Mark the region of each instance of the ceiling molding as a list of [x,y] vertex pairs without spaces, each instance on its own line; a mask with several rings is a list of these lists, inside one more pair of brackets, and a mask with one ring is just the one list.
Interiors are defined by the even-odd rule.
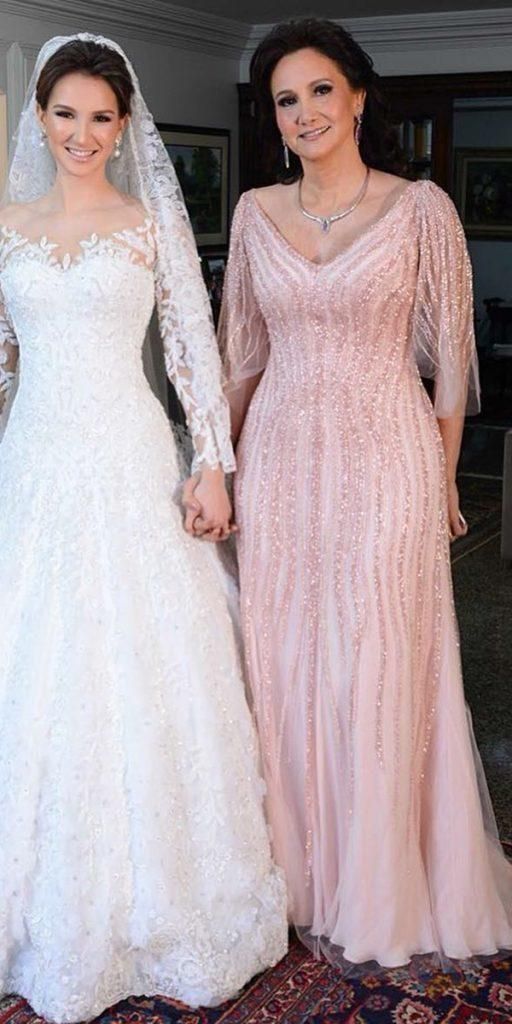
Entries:
[[162,0],[105,0],[1,0],[2,13],[52,22],[60,26],[72,26],[83,31],[90,31],[144,40],[166,46],[212,54],[221,54],[239,58],[246,46],[251,27],[239,21],[197,11]]
[[[342,19],[343,26],[352,33],[360,45],[369,49],[371,53],[437,49],[457,49],[482,46],[512,46],[512,8],[397,15]],[[272,25],[254,25],[245,54],[250,52],[270,29]]]
[[[37,19],[63,26],[144,40],[166,46],[238,58],[243,64],[272,25],[253,25],[195,10],[163,0],[108,0],[108,4],[101,0],[1,0],[2,13]],[[391,53],[419,50],[512,46],[512,8],[463,11],[395,15],[342,19],[342,23],[355,37],[359,43],[373,54],[383,52]]]

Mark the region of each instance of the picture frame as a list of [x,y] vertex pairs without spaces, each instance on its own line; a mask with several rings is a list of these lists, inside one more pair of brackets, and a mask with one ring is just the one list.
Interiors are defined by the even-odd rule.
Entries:
[[217,252],[209,252],[201,255],[201,266],[206,287],[212,310],[212,314],[215,326],[217,327],[221,308],[225,273],[228,255],[227,250]]
[[456,148],[455,153],[455,199],[467,237],[474,239],[503,240],[512,240],[512,149],[482,148]]
[[229,231],[230,169],[230,131],[226,129],[185,126],[162,123],[156,123],[162,140],[175,168],[183,193],[198,248],[201,254],[215,251],[228,245]]

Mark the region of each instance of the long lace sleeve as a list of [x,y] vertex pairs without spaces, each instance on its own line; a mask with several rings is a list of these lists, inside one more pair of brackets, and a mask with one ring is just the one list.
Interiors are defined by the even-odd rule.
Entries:
[[479,412],[479,380],[477,355],[474,335],[472,273],[463,227],[451,199],[439,188],[431,183],[423,182],[419,188],[420,228],[419,271],[413,323],[413,341],[415,356],[421,376],[435,380],[435,413],[440,418]]
[[230,404],[233,423],[241,423],[259,378],[265,368],[269,354],[269,341],[266,324],[255,298],[249,261],[246,250],[245,225],[245,205],[248,197],[242,196],[236,208],[232,224],[230,249],[224,284],[223,299],[218,329],[219,343],[223,365],[224,390]]
[[6,308],[4,302],[0,283],[0,437],[2,436],[14,382],[18,358],[18,346],[16,336]]
[[229,408],[222,391],[221,376],[221,364],[207,294],[202,278],[196,246],[189,223],[183,218],[175,217],[172,227],[172,243],[162,246],[157,236],[157,255],[155,267],[155,285],[157,308],[167,373],[176,390],[185,412],[195,451],[192,473],[205,464],[213,468],[221,465],[225,472],[235,471],[236,466],[230,438]]

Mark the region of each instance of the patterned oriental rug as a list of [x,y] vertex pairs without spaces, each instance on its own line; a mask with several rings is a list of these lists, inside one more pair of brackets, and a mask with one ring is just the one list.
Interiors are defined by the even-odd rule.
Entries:
[[[165,999],[130,999],[105,1012],[97,1020],[97,1024],[509,1024],[512,1019],[512,958],[465,970],[464,976],[454,978],[438,973],[424,980],[412,979],[406,969],[396,969],[378,977],[369,975],[353,980],[343,980],[338,972],[325,963],[317,961],[295,940],[288,955],[277,967],[254,980],[237,1000],[213,1010],[190,1010],[177,1002]],[[13,997],[0,1001],[0,1024],[44,1024],[23,1000]]]

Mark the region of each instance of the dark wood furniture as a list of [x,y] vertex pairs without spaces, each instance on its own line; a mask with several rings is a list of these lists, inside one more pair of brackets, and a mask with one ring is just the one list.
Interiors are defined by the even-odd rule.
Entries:
[[491,343],[494,349],[498,346],[503,348],[508,347],[512,356],[512,304],[496,304],[487,309],[488,315],[491,325]]

